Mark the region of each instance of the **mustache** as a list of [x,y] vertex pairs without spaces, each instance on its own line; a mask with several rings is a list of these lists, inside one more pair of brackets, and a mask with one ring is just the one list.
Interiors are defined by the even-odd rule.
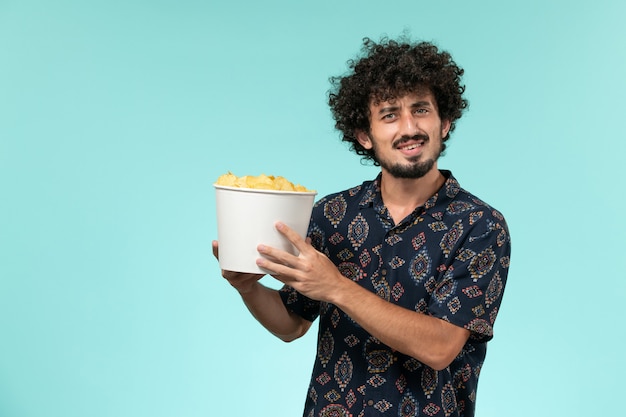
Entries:
[[429,140],[429,136],[426,134],[415,134],[417,135],[409,136],[403,136],[393,143],[393,146],[396,147],[413,140],[422,140],[425,142]]

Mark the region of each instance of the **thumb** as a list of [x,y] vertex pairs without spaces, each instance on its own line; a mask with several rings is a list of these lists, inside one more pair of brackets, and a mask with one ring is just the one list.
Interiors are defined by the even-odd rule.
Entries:
[[218,241],[214,240],[212,242],[212,251],[215,258],[219,260],[219,258]]

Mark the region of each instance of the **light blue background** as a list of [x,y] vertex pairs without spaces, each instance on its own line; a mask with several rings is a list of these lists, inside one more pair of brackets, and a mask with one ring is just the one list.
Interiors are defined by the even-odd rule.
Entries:
[[363,37],[395,36],[407,30],[414,39],[434,40],[464,67],[470,109],[458,125],[440,166],[452,170],[462,185],[505,213],[513,236],[512,266],[504,301],[479,386],[478,417],[602,416],[623,414],[625,272],[624,267],[624,121],[626,88],[625,7],[622,1],[353,1],[144,1],[0,0],[0,417],[297,416],[301,413],[315,350],[315,331],[290,345],[275,340],[251,318],[235,293],[220,276],[209,245],[216,236],[213,182],[221,173],[282,175],[326,194],[373,178],[377,169],[362,166],[339,140],[326,105],[327,77],[345,72],[345,62],[357,54]]

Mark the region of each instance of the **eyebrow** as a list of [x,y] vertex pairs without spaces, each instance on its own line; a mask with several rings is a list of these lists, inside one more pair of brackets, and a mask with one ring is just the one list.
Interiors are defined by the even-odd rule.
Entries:
[[[430,101],[422,100],[411,104],[410,106],[413,110],[415,108],[426,107],[432,107],[432,103]],[[381,108],[378,112],[378,114],[380,114],[397,111],[400,107],[401,106],[397,106],[393,105],[392,106],[388,106]]]
[[398,110],[401,107],[397,106],[388,106],[380,109],[378,112],[379,115],[390,112],[394,112]]

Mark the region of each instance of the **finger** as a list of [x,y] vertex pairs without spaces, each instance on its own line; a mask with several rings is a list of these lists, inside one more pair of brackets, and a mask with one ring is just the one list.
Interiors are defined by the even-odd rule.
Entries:
[[259,258],[256,262],[259,267],[268,272],[269,275],[282,282],[286,284],[291,281],[290,276],[293,271],[290,267],[283,265],[279,263],[273,262],[268,259],[264,258]]
[[299,257],[285,251],[262,244],[257,246],[257,251],[263,256],[265,260],[272,262],[273,264],[277,264],[284,265],[288,267],[296,267],[299,261]]
[[275,225],[276,229],[286,237],[298,250],[298,251],[302,252],[306,246],[305,240],[294,230],[282,222],[277,222]]

